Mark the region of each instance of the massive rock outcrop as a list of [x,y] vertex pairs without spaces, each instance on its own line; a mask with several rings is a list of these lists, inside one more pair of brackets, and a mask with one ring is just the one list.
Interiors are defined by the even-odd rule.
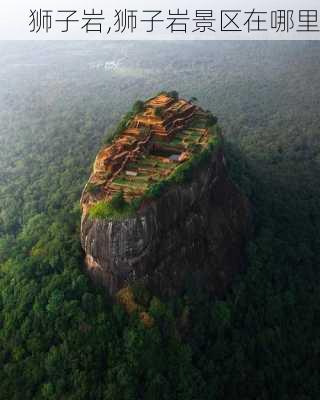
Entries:
[[191,182],[170,186],[160,198],[145,202],[135,215],[120,220],[100,219],[92,219],[84,206],[81,225],[81,241],[85,254],[85,263],[89,275],[98,285],[103,285],[110,294],[114,295],[122,288],[134,282],[142,282],[156,293],[165,296],[173,296],[182,292],[189,284],[209,289],[216,295],[222,295],[235,276],[244,266],[244,248],[248,233],[250,211],[247,199],[228,177],[222,143],[218,150],[213,152],[208,162],[197,169]]

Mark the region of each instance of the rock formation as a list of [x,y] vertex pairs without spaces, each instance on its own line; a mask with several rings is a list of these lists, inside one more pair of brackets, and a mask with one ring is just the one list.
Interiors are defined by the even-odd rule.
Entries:
[[[222,142],[220,141],[205,162],[195,166],[190,181],[169,185],[159,198],[146,198],[132,215],[121,218],[91,218],[90,207],[102,199],[107,202],[110,197],[109,174],[105,179],[105,184],[99,183],[99,191],[93,194],[85,189],[81,201],[82,208],[81,243],[85,253],[85,262],[88,273],[94,282],[105,287],[110,295],[115,295],[120,289],[136,282],[141,282],[157,294],[164,296],[172,296],[182,293],[186,287],[195,286],[208,289],[217,295],[223,294],[235,276],[244,266],[244,248],[248,233],[249,219],[249,206],[246,198],[228,177]],[[191,150],[182,146],[180,155],[172,160],[170,154],[167,155],[170,165],[177,167],[193,157]],[[135,171],[136,175],[127,175],[122,171],[129,181],[127,185],[130,188],[140,174],[144,175],[144,169],[138,170],[139,156],[135,160],[137,165],[131,162],[130,171]],[[199,129],[190,127],[190,117],[187,122],[180,120],[175,131],[170,130],[169,146],[177,133],[187,129]],[[102,150],[105,154],[112,154],[112,146],[117,145],[121,135],[110,146]],[[155,157],[154,148],[150,146],[146,154]],[[203,132],[196,137],[198,143],[203,144]],[[128,191],[127,200],[131,199],[135,192]],[[153,133],[152,127],[149,126],[149,141]],[[95,170],[90,178],[90,183],[94,182]],[[96,164],[100,162],[101,151],[97,156]],[[203,111],[195,107],[198,117]],[[176,102],[165,99],[170,106]],[[157,124],[156,129],[157,135],[161,124]],[[103,163],[108,168],[107,157]],[[186,151],[187,157],[180,157]],[[155,103],[160,99],[150,99]],[[169,174],[174,174],[173,166]],[[99,173],[101,178],[101,167]]]

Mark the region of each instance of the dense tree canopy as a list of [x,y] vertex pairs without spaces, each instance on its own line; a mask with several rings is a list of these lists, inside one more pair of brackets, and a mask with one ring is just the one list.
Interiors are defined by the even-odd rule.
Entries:
[[[27,399],[166,399],[170,400],[207,399],[319,399],[320,275],[320,211],[319,207],[320,139],[318,110],[320,95],[319,44],[315,43],[124,43],[52,43],[2,44],[0,103],[0,394],[2,400]],[[239,276],[223,299],[216,299],[190,286],[181,298],[165,301],[141,290],[133,291],[140,308],[129,315],[121,305],[112,303],[99,288],[94,287],[83,272],[83,257],[79,241],[79,199],[95,156],[105,137],[113,132],[120,117],[138,99],[143,99],[160,91],[174,89],[184,98],[196,97],[201,105],[218,116],[226,138],[226,152],[230,175],[251,200],[254,224],[254,231],[247,249],[247,271]],[[111,71],[104,66],[106,61],[120,60],[119,68]],[[141,311],[149,318],[149,324],[143,323]]]

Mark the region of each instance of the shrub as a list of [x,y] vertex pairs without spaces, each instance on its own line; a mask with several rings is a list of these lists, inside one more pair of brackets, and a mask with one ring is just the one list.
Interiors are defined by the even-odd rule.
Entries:
[[90,208],[89,213],[90,218],[95,219],[104,219],[108,218],[112,219],[128,217],[134,213],[135,209],[125,201],[122,191],[118,191],[112,198],[109,202],[105,201],[100,201],[95,204]]
[[87,184],[86,191],[89,193],[95,194],[99,192],[100,190],[100,186],[92,183],[90,182]]
[[114,130],[111,135],[106,138],[105,143],[107,144],[111,144],[111,142],[125,130],[127,126],[129,121],[133,118],[134,114],[131,112],[129,112],[123,116],[119,123]]
[[151,294],[144,284],[140,282],[136,282],[131,285],[131,286],[134,297],[136,303],[145,307],[148,307],[151,299]]
[[160,197],[166,187],[167,183],[166,179],[162,181],[158,182],[151,185],[145,194],[146,197],[149,198],[156,198]]
[[107,202],[103,201],[99,201],[101,202],[98,202],[91,207],[89,211],[89,216],[94,219],[96,218],[100,219],[107,218],[109,215],[110,217],[110,206]]
[[113,209],[118,210],[122,210],[127,204],[124,198],[124,194],[122,190],[118,192],[111,198],[110,205]]
[[134,104],[132,110],[133,114],[136,114],[142,112],[144,109],[144,102],[140,100],[137,100]]
[[156,96],[156,97],[162,95],[166,95],[166,96],[170,94],[166,91],[161,91],[157,93]]
[[132,210],[137,211],[140,207],[142,203],[143,199],[142,197],[138,198],[135,198],[131,201],[130,206]]
[[197,153],[201,152],[202,148],[202,145],[197,143],[189,143],[187,146],[187,150],[191,151],[193,153]]
[[206,123],[206,127],[208,127],[216,125],[218,121],[218,118],[212,114],[210,113],[207,119]]
[[190,178],[191,174],[191,160],[188,160],[176,168],[176,169],[170,178],[170,182],[175,182],[173,183],[181,184],[185,182]]
[[139,100],[134,103],[134,104],[131,111],[125,114],[120,121],[110,136],[107,137],[104,141],[105,144],[111,144],[111,142],[125,130],[130,120],[138,113],[144,110],[144,102],[140,100]]
[[163,109],[161,107],[157,107],[155,110],[155,115],[158,117],[162,117],[163,113]]
[[171,91],[167,93],[168,95],[176,100],[180,99],[179,98],[179,93],[176,91]]

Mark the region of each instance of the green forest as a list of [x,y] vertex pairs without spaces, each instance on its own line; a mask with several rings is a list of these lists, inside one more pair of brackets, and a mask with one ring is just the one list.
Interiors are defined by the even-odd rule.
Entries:
[[[244,400],[291,399],[308,400],[320,398],[320,121],[320,45],[316,42],[256,42],[11,42],[1,42],[0,79],[0,400],[40,399],[149,400]],[[138,99],[144,99],[164,90],[177,90],[183,98],[198,98],[199,105],[217,115],[224,135],[228,170],[233,180],[250,199],[253,217],[253,233],[246,250],[246,271],[239,274],[224,298],[218,298],[190,286],[181,297],[166,301],[142,290],[135,291],[135,296],[155,322],[147,328],[136,313],[128,315],[122,306],[107,298],[104,291],[94,286],[84,272],[80,238],[80,197],[97,152],[120,119]]]

